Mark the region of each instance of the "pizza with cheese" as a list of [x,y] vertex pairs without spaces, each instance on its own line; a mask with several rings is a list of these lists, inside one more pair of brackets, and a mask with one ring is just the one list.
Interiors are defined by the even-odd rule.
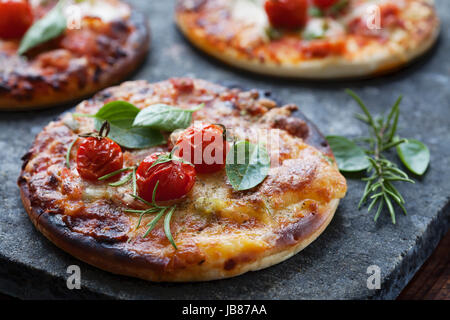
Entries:
[[177,78],[151,84],[145,81],[126,82],[119,86],[106,89],[77,106],[75,112],[65,113],[57,120],[50,123],[38,134],[29,151],[23,158],[23,167],[18,181],[24,206],[36,228],[56,245],[81,260],[108,271],[155,281],[198,281],[225,278],[268,267],[292,256],[304,248],[320,235],[331,221],[340,200],[346,194],[346,181],[339,171],[327,142],[314,126],[298,110],[297,105],[280,103],[268,92],[226,87],[197,79]]
[[178,0],[175,15],[176,22],[182,32],[194,45],[211,55],[233,66],[255,72],[274,76],[325,79],[330,78],[363,77],[378,75],[397,69],[425,53],[436,41],[439,31],[439,22],[433,0]]
[[147,23],[142,15],[132,10],[128,4],[118,0],[0,0],[0,109],[13,110],[46,107],[79,99],[118,82],[135,70],[144,59],[149,48],[149,33]]

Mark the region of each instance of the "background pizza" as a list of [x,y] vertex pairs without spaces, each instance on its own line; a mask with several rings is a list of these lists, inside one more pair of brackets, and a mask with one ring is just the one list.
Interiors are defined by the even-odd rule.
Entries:
[[190,41],[202,50],[231,65],[259,73],[279,76],[322,79],[327,78],[354,77],[377,75],[398,68],[424,53],[435,41],[438,35],[439,23],[432,0],[379,0],[375,1],[363,0],[229,0],[208,0],[198,1],[178,0],[175,17],[179,28]]
[[145,58],[149,45],[149,36],[147,24],[143,16],[132,10],[129,5],[118,0],[84,1],[11,1],[0,2],[0,109],[15,110],[50,106],[60,104],[84,97],[121,80],[132,72]]

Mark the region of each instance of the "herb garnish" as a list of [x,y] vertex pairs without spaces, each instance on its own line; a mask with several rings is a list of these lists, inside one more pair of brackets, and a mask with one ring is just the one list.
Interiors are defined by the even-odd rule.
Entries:
[[265,29],[265,33],[267,37],[271,40],[277,40],[283,37],[283,31],[279,29],[277,29],[271,26],[267,26]]
[[405,166],[412,172],[417,175],[423,175],[427,168],[430,160],[430,153],[427,147],[421,142],[417,140],[412,139],[408,139],[408,141],[397,146],[397,152],[399,157]]
[[71,151],[73,147],[73,146],[78,139],[78,136],[75,137],[75,138],[70,144],[67,150],[65,159],[66,163],[66,166],[69,170],[70,168],[70,159]]
[[174,155],[175,152],[178,148],[178,146],[175,146],[171,151],[170,153],[164,153],[160,154],[153,164],[147,169],[147,171],[159,164],[175,161],[187,164],[191,166],[195,166],[192,163]]
[[137,195],[136,178],[136,166],[130,166],[132,167],[128,167],[120,169],[105,175],[97,179],[100,181],[106,180],[119,174],[128,171],[133,171],[126,176],[126,177],[121,180],[117,181],[118,182],[109,183],[109,186],[116,187],[124,185],[132,181],[133,191],[133,195]]
[[133,122],[140,109],[132,104],[125,101],[113,101],[108,103],[107,103],[95,114],[74,113],[73,117],[90,117],[95,119],[95,127],[98,131],[102,122],[106,120],[110,123],[110,127],[109,138],[124,147],[132,149],[141,149],[159,145],[165,143],[165,139],[159,131],[151,128],[133,128]]
[[[373,219],[376,221],[384,207],[387,207],[394,225],[396,221],[394,204],[398,205],[406,215],[405,200],[393,184],[399,181],[414,183],[405,172],[400,169],[395,163],[387,159],[384,153],[396,147],[400,159],[407,168],[414,173],[420,175],[424,173],[429,163],[429,152],[427,147],[422,143],[416,140],[399,139],[396,135],[401,97],[395,103],[386,117],[373,117],[360,98],[352,90],[347,90],[348,94],[352,96],[364,113],[355,116],[370,128],[370,136],[358,140],[366,143],[366,147],[360,147],[355,143],[343,137],[336,136],[326,137],[335,155],[340,170],[346,172],[366,170],[368,177],[362,179],[366,184],[358,209],[369,200],[368,213],[377,205],[376,213]],[[362,160],[364,154],[367,161]]]
[[338,13],[345,8],[349,4],[349,0],[340,0],[332,6],[330,7],[329,12],[329,13],[333,14],[337,14]]
[[145,109],[141,110],[129,102],[123,101],[113,101],[106,104],[95,114],[74,113],[73,117],[89,117],[95,119],[95,128],[99,129],[103,121],[108,121],[111,127],[109,138],[113,140],[121,146],[132,149],[141,149],[163,144],[166,142],[164,137],[160,131],[172,131],[176,129],[188,127],[192,120],[192,113],[202,108],[205,104],[201,104],[191,109],[182,109],[177,107],[160,104],[151,105]]
[[66,19],[63,12],[63,7],[64,1],[59,1],[54,8],[49,11],[46,15],[32,25],[28,31],[27,31],[22,39],[18,50],[18,54],[22,55],[31,49],[58,36],[64,32],[66,28],[67,24]]
[[254,187],[263,181],[268,174],[270,167],[270,158],[266,149],[262,144],[253,144],[248,141],[240,141],[235,143],[234,143],[230,151],[228,152],[226,160],[226,174],[234,190],[246,190]]
[[308,15],[312,17],[322,17],[324,14],[322,10],[318,7],[314,6],[310,6],[308,9]]
[[149,127],[165,131],[173,131],[180,128],[187,128],[190,124],[192,120],[192,113],[203,108],[204,104],[203,103],[191,109],[184,109],[164,104],[156,104],[144,109],[139,112],[134,120],[133,125],[135,127]]
[[160,219],[166,214],[164,221],[164,231],[167,238],[174,248],[177,250],[177,247],[171,233],[170,228],[170,223],[172,215],[176,208],[176,205],[168,206],[161,206],[156,203],[155,199],[156,195],[156,191],[159,184],[158,180],[153,190],[152,199],[151,203],[143,199],[136,195],[132,195],[135,199],[140,201],[145,204],[150,206],[150,208],[143,210],[139,210],[127,209],[123,211],[127,212],[136,213],[140,213],[137,225],[136,226],[136,230],[140,227],[142,220],[143,216],[152,213],[159,213],[146,225],[147,229],[143,236],[144,238],[147,237],[154,228]]

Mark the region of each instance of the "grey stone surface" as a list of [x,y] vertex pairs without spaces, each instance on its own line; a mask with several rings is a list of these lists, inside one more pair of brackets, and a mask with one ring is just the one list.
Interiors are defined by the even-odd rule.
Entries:
[[[49,122],[71,106],[32,112],[0,113],[0,291],[23,298],[68,297],[86,297],[161,299],[197,299],[201,298],[222,299],[236,298],[251,299],[358,299],[395,298],[428,256],[449,226],[450,168],[450,33],[450,1],[438,0],[437,4],[443,24],[439,43],[431,53],[411,66],[392,75],[370,80],[325,82],[289,81],[253,75],[230,68],[207,57],[188,44],[176,29],[172,21],[173,1],[136,1],[135,5],[149,17],[153,38],[153,48],[144,67],[134,75],[134,79],[161,80],[175,76],[192,76],[218,82],[233,82],[247,86],[271,90],[285,101],[297,103],[305,114],[318,125],[324,134],[357,135],[366,130],[352,116],[358,107],[342,90],[348,87],[360,94],[374,112],[383,112],[391,105],[399,94],[404,94],[399,132],[402,136],[420,139],[431,148],[431,166],[426,175],[413,185],[398,185],[407,200],[408,216],[398,215],[398,225],[392,225],[386,213],[375,223],[365,211],[355,209],[364,185],[356,180],[348,180],[349,190],[330,225],[319,239],[291,259],[273,267],[231,279],[202,283],[172,284],[155,284],[127,277],[113,275],[82,263],[54,246],[35,230],[23,209],[16,183],[21,163],[20,158],[26,151],[35,135]],[[66,285],[66,267],[73,264],[80,265],[82,274],[82,290],[67,290]],[[366,286],[367,267],[376,264],[382,269],[381,290],[368,290]]]

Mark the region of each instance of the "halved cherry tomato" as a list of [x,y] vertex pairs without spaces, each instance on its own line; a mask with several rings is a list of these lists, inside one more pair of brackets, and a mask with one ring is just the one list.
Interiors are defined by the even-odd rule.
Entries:
[[19,38],[23,36],[28,29],[33,23],[33,15],[31,7],[27,1],[21,0],[0,0],[0,38],[7,39]]
[[308,0],[266,0],[265,5],[265,10],[268,16],[269,21],[272,26],[276,28],[295,29],[305,26],[308,17],[307,13],[308,5]]
[[86,137],[77,150],[77,170],[81,177],[84,179],[92,181],[97,181],[100,177],[120,169],[123,167],[123,155],[120,146],[109,138],[100,136],[98,137]]
[[313,0],[313,4],[318,7],[324,10],[325,9],[327,9],[338,2],[340,0]]
[[153,192],[156,185],[158,183],[155,195],[155,201],[166,201],[180,198],[187,194],[192,188],[194,184],[196,175],[195,169],[192,165],[179,161],[175,159],[153,165],[158,160],[160,156],[168,156],[167,154],[161,153],[153,153],[142,161],[137,170],[136,175],[138,191],[139,196],[148,201],[152,201]]
[[224,136],[224,129],[219,125],[200,123],[202,124],[197,123],[184,130],[178,138],[175,147],[179,149],[175,150],[175,155],[176,155],[195,165],[196,171],[200,173],[211,173],[219,171],[225,167],[226,156],[229,149],[229,145]]

